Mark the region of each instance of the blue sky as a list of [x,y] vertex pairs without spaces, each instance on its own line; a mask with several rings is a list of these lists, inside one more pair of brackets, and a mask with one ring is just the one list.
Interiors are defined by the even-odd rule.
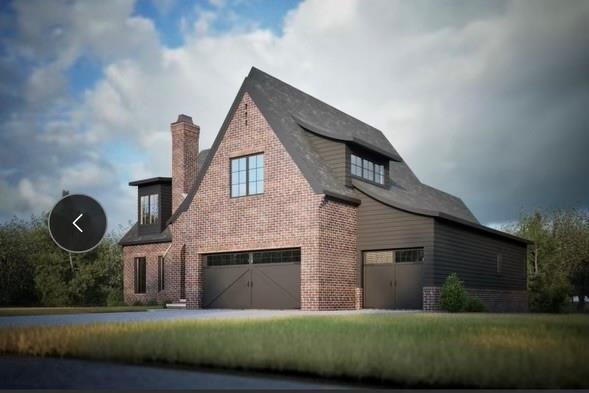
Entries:
[[0,3],[0,220],[48,211],[64,189],[91,194],[105,205],[113,229],[126,228],[134,218],[135,189],[127,186],[129,179],[170,175],[169,125],[179,113],[190,114],[201,127],[201,148],[211,144],[237,90],[253,65],[382,130],[422,181],[461,197],[483,223],[497,225],[515,220],[521,212],[537,208],[588,207],[589,182],[579,181],[586,176],[589,114],[588,37],[589,2],[572,0],[561,6],[552,1],[478,1],[322,0],[292,1],[246,0],[184,1],[164,0],[87,2],[58,0],[7,2]]

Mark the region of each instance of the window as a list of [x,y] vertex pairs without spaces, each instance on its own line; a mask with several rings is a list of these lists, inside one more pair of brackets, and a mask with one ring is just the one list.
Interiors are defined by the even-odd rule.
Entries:
[[424,248],[415,248],[413,249],[409,249],[395,250],[395,263],[401,263],[422,262],[424,259]]
[[372,251],[364,253],[364,263],[373,265],[374,264],[393,264],[393,251]]
[[238,265],[249,264],[249,253],[245,252],[240,253],[231,253],[215,254],[207,256],[207,266],[217,266]]
[[298,263],[301,259],[301,252],[299,248],[295,248],[293,249],[263,250],[263,251],[244,252],[228,253],[212,254],[207,256],[207,266],[222,266],[255,264],[282,263]]
[[276,263],[283,263],[300,262],[301,256],[300,249],[285,249],[283,250],[277,250],[263,251],[253,252],[253,264]]
[[159,219],[159,194],[151,194],[149,195],[144,195],[140,197],[140,224],[145,225],[154,224],[158,223]]
[[161,291],[165,289],[165,261],[163,256],[158,256],[158,291]]
[[503,258],[502,253],[498,253],[496,257],[496,270],[497,274],[501,274],[502,272],[502,266]]
[[238,158],[231,159],[231,197],[239,197],[249,195],[262,194],[264,191],[264,154],[257,154]]
[[136,257],[134,260],[134,291],[138,294],[142,294],[146,292],[146,257]]
[[375,164],[375,163],[369,160],[361,158],[355,154],[351,154],[351,175],[358,177],[380,184],[385,184],[385,172],[384,165]]

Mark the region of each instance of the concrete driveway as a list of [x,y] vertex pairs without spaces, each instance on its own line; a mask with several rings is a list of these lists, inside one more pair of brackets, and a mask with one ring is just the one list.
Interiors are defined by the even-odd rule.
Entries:
[[138,312],[97,313],[29,316],[20,316],[0,317],[0,327],[35,326],[66,325],[105,323],[156,321],[193,320],[225,318],[266,318],[286,316],[355,315],[378,314],[398,314],[420,311],[374,310],[326,311],[277,310],[173,310],[160,309]]

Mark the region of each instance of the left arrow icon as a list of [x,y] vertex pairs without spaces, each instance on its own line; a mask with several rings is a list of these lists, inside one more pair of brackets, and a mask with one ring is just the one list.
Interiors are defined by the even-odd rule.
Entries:
[[72,223],[80,232],[84,232],[83,231],[76,223],[83,215],[84,214],[80,214]]

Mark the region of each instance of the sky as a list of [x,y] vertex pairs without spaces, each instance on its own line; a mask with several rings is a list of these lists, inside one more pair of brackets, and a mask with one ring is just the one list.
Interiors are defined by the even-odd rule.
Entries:
[[476,1],[312,0],[304,1],[234,0],[184,1],[164,0],[126,1],[32,1],[0,2],[0,221],[49,211],[64,189],[93,196],[105,206],[111,229],[125,230],[135,219],[136,189],[127,185],[130,180],[170,175],[170,124],[183,112],[201,126],[200,147],[210,147],[243,79],[253,65],[383,131],[422,182],[461,197],[483,224],[498,226],[515,221],[522,213],[536,209],[589,208],[589,1]]

